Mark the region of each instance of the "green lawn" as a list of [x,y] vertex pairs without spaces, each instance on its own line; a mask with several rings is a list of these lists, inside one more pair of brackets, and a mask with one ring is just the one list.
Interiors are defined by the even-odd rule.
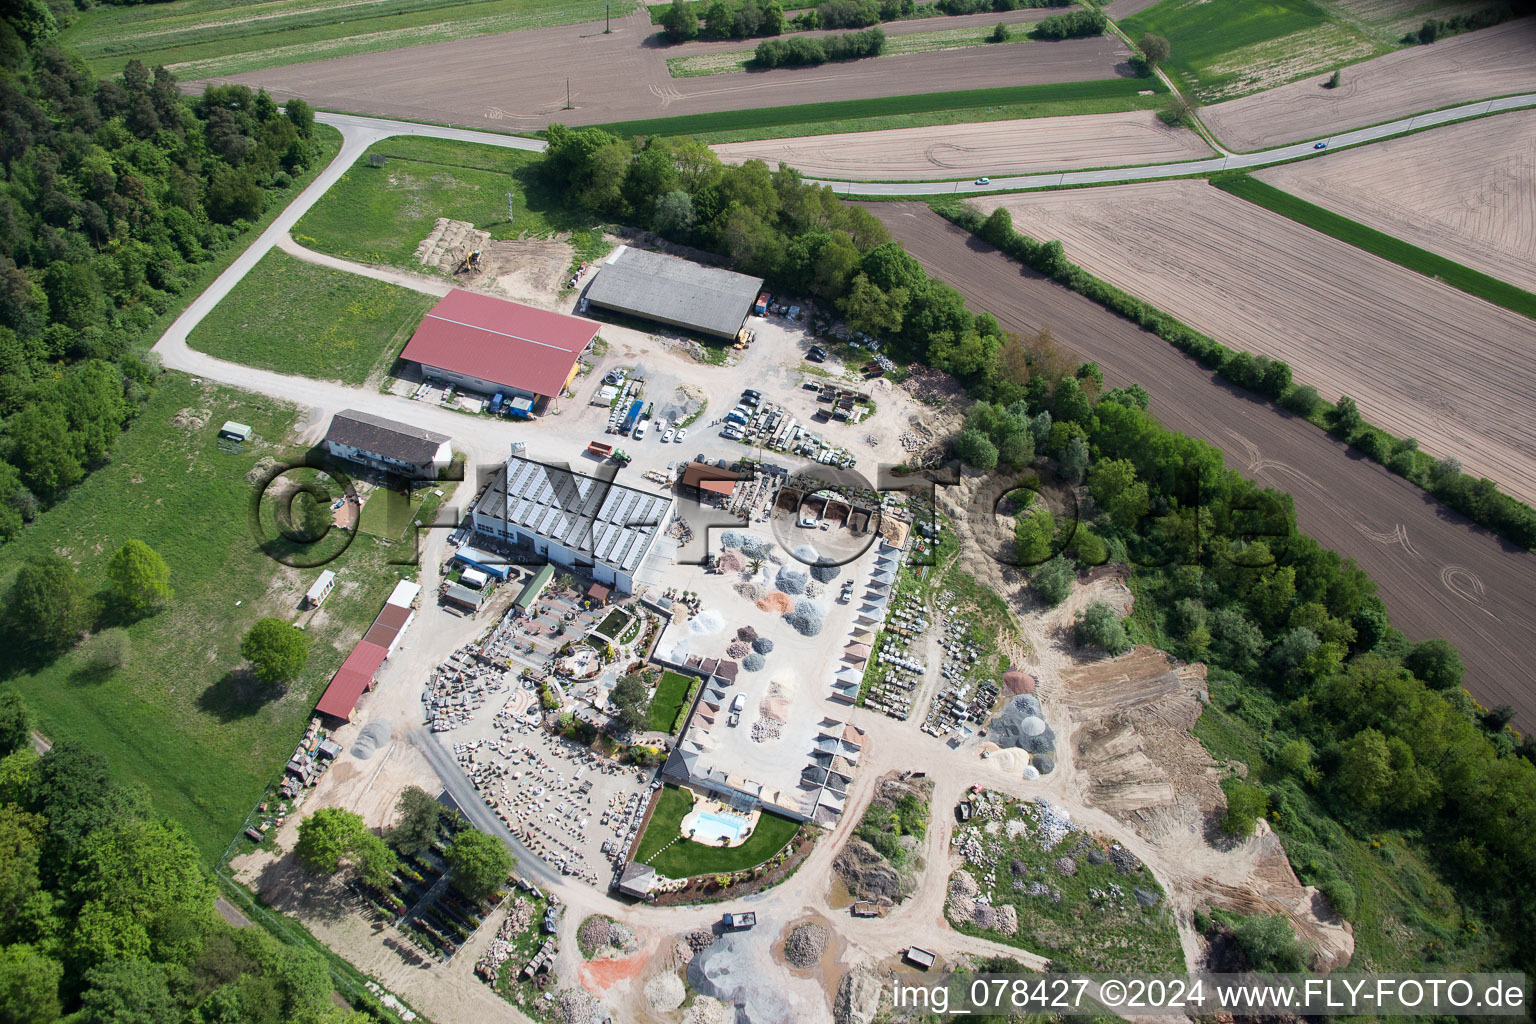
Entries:
[[650,728],[655,731],[673,733],[678,725],[677,719],[682,712],[693,681],[691,677],[666,669],[654,691],[649,708]]
[[655,868],[658,873],[669,878],[682,878],[747,869],[767,861],[786,845],[799,829],[797,822],[764,811],[760,816],[755,830],[744,844],[731,848],[717,848],[680,838],[680,822],[692,808],[692,795],[689,791],[668,785],[663,791],[640,843],[636,859]]
[[239,364],[360,386],[383,376],[436,298],[403,287],[308,263],[273,249],[189,335],[188,344],[192,348]]
[[[468,221],[497,238],[546,237],[565,231],[578,232],[573,242],[580,251],[583,239],[591,246],[590,219],[569,207],[539,180],[541,154],[492,146],[432,139],[394,138],[374,145],[295,226],[292,237],[309,248],[360,262],[395,266],[423,272],[413,253],[430,233],[437,217]],[[506,193],[514,195],[514,220],[508,223]],[[387,158],[384,168],[369,165],[372,154]]]
[[[233,74],[269,67],[532,28],[602,19],[606,8],[602,0],[371,0],[363,6],[352,0],[232,0],[177,0],[134,6],[103,5],[81,14],[60,41],[85,59],[92,70],[101,75],[118,73],[129,59],[170,66],[181,79]],[[625,16],[634,6],[632,0],[619,0],[611,4],[613,17]]]
[[1474,296],[1528,317],[1536,318],[1536,295],[1532,293],[1306,201],[1246,175],[1212,179],[1212,183],[1224,191],[1411,270],[1443,282]]
[[[160,552],[171,566],[175,599],[162,613],[126,627],[132,656],[124,668],[102,671],[92,663],[93,638],[53,663],[5,679],[23,696],[50,740],[77,739],[105,756],[118,779],[145,787],[158,811],[182,821],[210,863],[220,855],[301,737],[317,695],[376,613],[398,576],[375,541],[359,537],[332,565],[340,580],[320,613],[299,615],[296,604],[319,571],[286,568],[264,555],[251,528],[252,489],[243,478],[260,458],[285,456],[296,411],[275,401],[168,372],[105,466],[95,472],[0,551],[0,586],[7,586],[21,560],[49,549],[70,558],[93,585],[112,552],[127,539],[140,538]],[[284,693],[266,692],[236,672],[243,664],[237,648],[245,631],[264,614],[307,624],[313,651],[302,677]],[[222,451],[214,435],[225,418],[251,424],[256,434],[239,455]],[[206,419],[202,426],[178,426],[172,420],[184,409]]]
[[1133,40],[1150,31],[1169,39],[1172,54],[1163,67],[1202,102],[1212,102],[1290,81],[1321,70],[1371,57],[1386,49],[1353,27],[1332,19],[1326,9],[1312,0],[1165,0],[1120,22],[1120,27]]
[[[1161,85],[1150,79],[1120,78],[1095,81],[1038,85],[894,96],[717,112],[605,124],[600,127],[624,138],[640,135],[696,135],[711,143],[790,136],[1060,114],[1102,112],[1155,105],[1156,96],[1140,97],[1139,91],[1164,91]],[[849,124],[883,118],[887,124]]]

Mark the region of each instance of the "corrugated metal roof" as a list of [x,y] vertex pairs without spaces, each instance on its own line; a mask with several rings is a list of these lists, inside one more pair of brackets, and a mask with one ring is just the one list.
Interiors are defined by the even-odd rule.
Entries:
[[659,253],[622,246],[604,262],[585,296],[591,304],[734,339],[764,283],[761,279]]
[[333,418],[324,440],[342,444],[370,453],[413,464],[430,462],[442,444],[451,440],[448,436],[359,410],[348,409],[337,413]]

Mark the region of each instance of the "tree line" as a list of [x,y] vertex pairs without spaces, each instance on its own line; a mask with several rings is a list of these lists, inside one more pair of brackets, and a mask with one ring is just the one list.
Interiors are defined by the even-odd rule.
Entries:
[[883,51],[886,39],[884,32],[878,26],[860,31],[843,33],[818,39],[799,36],[786,39],[770,39],[759,43],[755,49],[753,62],[756,67],[766,69],[783,66],[815,66],[829,61],[836,62],[877,56]]
[[259,927],[233,928],[215,910],[216,887],[180,824],[153,816],[144,792],[114,783],[105,760],[77,743],[60,741],[40,757],[32,750],[30,716],[15,694],[0,691],[0,977],[0,1020],[25,1024],[47,1024],[60,1019],[83,1024],[369,1024],[376,1018],[333,1005],[331,975],[321,955],[300,947],[281,945]]
[[7,540],[87,473],[107,460],[117,437],[147,396],[156,375],[141,354],[162,316],[179,305],[199,266],[228,247],[318,154],[309,108],[298,100],[281,113],[269,96],[239,86],[213,87],[195,101],[183,98],[171,73],[131,62],[119,78],[97,80],[50,41],[75,8],[25,0],[0,12],[0,291],[0,542]]

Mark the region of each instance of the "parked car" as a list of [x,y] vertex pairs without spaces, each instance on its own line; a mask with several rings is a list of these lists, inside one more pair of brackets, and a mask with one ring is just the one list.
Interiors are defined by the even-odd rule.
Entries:
[[826,360],[828,354],[825,349],[820,346],[814,346],[807,352],[807,358],[812,361],[820,363]]
[[742,392],[744,396],[749,396],[755,399],[761,400],[762,396],[760,392],[754,389],[746,389]]
[[663,443],[671,443],[674,439],[674,431],[671,429],[667,429],[663,434],[661,439]]
[[685,439],[687,435],[687,428],[678,428],[674,440],[678,443],[682,443]]
[[649,421],[643,419],[634,427],[632,435],[633,439],[638,440],[643,438],[648,427]]

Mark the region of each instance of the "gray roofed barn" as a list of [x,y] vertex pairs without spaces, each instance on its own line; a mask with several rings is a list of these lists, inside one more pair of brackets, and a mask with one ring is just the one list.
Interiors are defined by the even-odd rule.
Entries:
[[585,297],[592,305],[728,339],[735,339],[763,286],[764,280],[656,252],[622,246],[603,262]]
[[331,455],[377,469],[414,476],[433,477],[451,462],[452,454],[448,436],[362,411],[349,409],[337,413],[333,418],[323,442]]

